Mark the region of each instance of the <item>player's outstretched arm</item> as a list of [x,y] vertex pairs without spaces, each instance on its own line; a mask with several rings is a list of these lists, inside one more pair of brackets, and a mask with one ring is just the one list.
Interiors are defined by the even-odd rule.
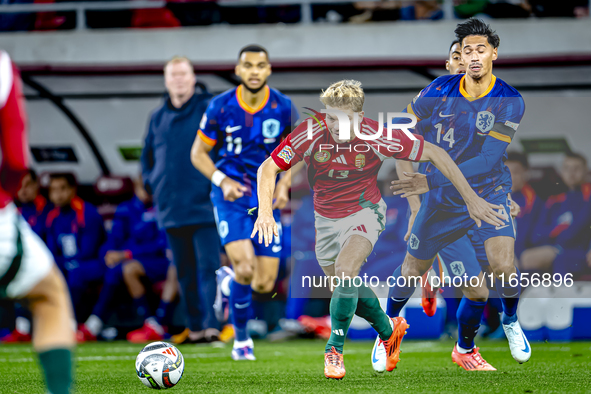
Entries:
[[260,245],[264,240],[265,246],[271,244],[274,236],[279,236],[278,232],[278,228],[273,215],[273,197],[275,190],[275,186],[277,174],[284,170],[277,166],[271,157],[268,157],[259,168],[257,174],[258,204],[258,217],[255,223],[251,238],[254,238],[258,231],[258,241]]
[[273,205],[273,210],[278,209],[283,209],[286,205],[289,200],[289,189],[291,188],[292,178],[295,174],[297,174],[304,165],[304,162],[299,162],[291,168],[285,172],[281,178],[277,183],[273,197],[274,202]]
[[[421,204],[419,196],[409,196],[407,199],[411,210],[411,214],[409,220],[407,232],[404,237],[404,241],[408,241],[410,237],[414,223],[414,221],[417,215]],[[414,172],[414,170],[411,162],[402,160],[396,160],[396,168],[397,174],[399,179],[408,179],[405,173],[410,173]]]
[[[477,196],[458,167],[448,154],[442,149],[430,143],[425,142],[423,153],[421,157],[421,161],[431,161],[441,172],[457,189],[466,203],[470,215],[480,228],[482,220],[494,226],[502,226],[504,223],[504,216],[496,210],[501,210],[501,207],[487,202],[483,199]],[[393,183],[394,190],[397,190],[395,194],[400,194],[404,193],[402,197],[406,197],[425,193],[430,190],[425,175],[406,173],[409,179],[397,181]]]
[[198,133],[191,150],[191,161],[195,168],[198,170],[215,185],[222,189],[225,201],[233,201],[242,197],[247,188],[241,184],[226,176],[224,173],[217,169],[208,153],[214,148],[202,140]]

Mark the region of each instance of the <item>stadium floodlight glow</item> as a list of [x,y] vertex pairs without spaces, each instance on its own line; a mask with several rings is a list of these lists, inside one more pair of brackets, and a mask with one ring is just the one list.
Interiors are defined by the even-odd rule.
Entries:
[[[388,112],[386,115],[387,122],[386,135],[386,139],[393,140],[392,134],[393,130],[397,129],[403,131],[412,141],[417,139],[409,129],[414,128],[417,123],[417,117],[413,114],[398,112]],[[356,136],[362,140],[367,141],[371,141],[376,140],[382,136],[384,128],[384,112],[378,112],[378,122],[379,126],[373,135],[365,135],[360,132],[360,127],[359,116],[356,111],[353,115],[353,130]],[[320,113],[334,115],[338,118],[339,126],[339,139],[343,140],[347,140],[351,137],[347,134],[350,129],[350,120],[347,113],[335,108],[329,109],[321,109]],[[314,131],[313,119],[322,127],[327,127],[324,121],[321,124],[317,116],[312,116],[312,118],[308,118],[307,139],[312,140]],[[410,123],[392,123],[395,118],[410,120]],[[317,114],[317,111],[312,110]]]

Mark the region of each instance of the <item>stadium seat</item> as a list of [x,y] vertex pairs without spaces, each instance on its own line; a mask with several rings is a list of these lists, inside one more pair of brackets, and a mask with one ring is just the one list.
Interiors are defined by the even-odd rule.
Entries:
[[167,8],[160,9],[142,9],[134,10],[132,15],[131,24],[131,28],[163,28],[180,27],[181,23],[172,12],[172,11]]

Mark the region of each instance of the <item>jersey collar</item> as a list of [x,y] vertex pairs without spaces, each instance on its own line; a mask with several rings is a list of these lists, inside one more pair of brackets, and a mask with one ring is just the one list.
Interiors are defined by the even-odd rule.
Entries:
[[270,93],[269,87],[267,86],[264,87],[264,96],[263,100],[260,105],[256,108],[251,108],[242,98],[242,92],[243,86],[239,85],[236,90],[236,97],[239,104],[242,109],[248,113],[253,114],[257,113],[265,107],[269,99]]
[[496,82],[496,76],[492,75],[491,82],[486,91],[477,97],[473,97],[468,94],[464,87],[465,85],[465,78],[466,74],[461,78],[459,87],[461,95],[469,101],[474,101],[486,96],[492,91]]

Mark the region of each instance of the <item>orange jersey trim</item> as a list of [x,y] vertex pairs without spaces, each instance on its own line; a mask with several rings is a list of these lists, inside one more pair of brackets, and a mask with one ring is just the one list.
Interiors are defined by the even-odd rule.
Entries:
[[477,97],[473,97],[468,94],[464,87],[465,85],[465,79],[466,75],[465,75],[461,78],[460,85],[460,92],[466,99],[470,101],[474,101],[486,96],[492,91],[496,82],[496,76],[492,75],[491,83],[490,84],[486,90],[486,91]]
[[498,133],[498,132],[491,130],[489,134],[492,137],[496,139],[500,140],[504,142],[511,143],[511,141],[512,141],[510,137],[506,135]]
[[217,142],[218,141],[207,136],[200,130],[198,130],[198,135],[203,142],[210,146],[215,146]]
[[254,114],[258,112],[263,109],[266,105],[269,99],[270,95],[270,91],[268,86],[265,86],[264,91],[265,89],[265,94],[263,100],[259,106],[255,108],[250,107],[242,98],[242,91],[243,87],[241,84],[236,90],[236,97],[239,104],[242,109],[246,112],[250,114]]
[[408,113],[413,115],[417,118],[417,122],[422,120],[415,114],[413,109],[412,108],[412,104],[409,104],[407,107],[407,111]]

